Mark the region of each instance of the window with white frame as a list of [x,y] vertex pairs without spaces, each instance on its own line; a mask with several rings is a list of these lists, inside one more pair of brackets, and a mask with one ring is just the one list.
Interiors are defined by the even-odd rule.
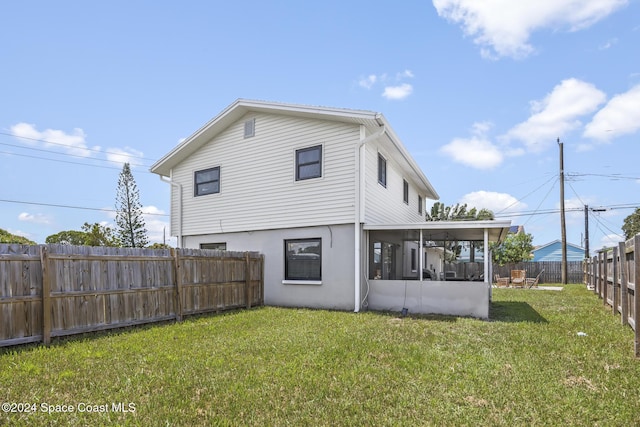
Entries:
[[385,187],[387,186],[387,176],[386,159],[380,154],[378,154],[378,182]]
[[322,145],[318,145],[312,147],[296,150],[295,158],[296,174],[296,181],[322,177]]
[[285,280],[314,281],[320,281],[322,277],[321,270],[321,258],[322,246],[320,238],[312,238],[310,239],[297,239],[285,240]]
[[418,198],[418,210],[419,214],[422,214],[423,212],[423,200],[422,196],[419,195]]
[[409,185],[407,181],[405,180],[403,180],[403,200],[405,204],[409,204]]
[[218,243],[201,243],[200,245],[200,249],[204,249],[217,250],[226,251],[227,247],[226,242],[220,242]]
[[194,192],[195,196],[201,196],[220,192],[220,166],[195,172],[194,183]]

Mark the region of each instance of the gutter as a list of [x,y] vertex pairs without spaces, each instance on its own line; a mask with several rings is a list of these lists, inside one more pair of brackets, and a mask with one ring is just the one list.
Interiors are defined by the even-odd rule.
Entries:
[[387,129],[379,119],[379,115],[376,115],[376,121],[381,128],[380,130],[370,135],[365,137],[366,130],[363,124],[360,127],[360,140],[355,149],[356,168],[358,171],[358,176],[355,181],[356,185],[356,200],[354,224],[354,244],[355,248],[354,259],[354,274],[355,280],[354,293],[355,301],[354,312],[359,312],[361,307],[361,294],[362,258],[362,236],[363,230],[361,225],[364,221],[365,191],[365,144],[378,139],[383,135],[387,133]]
[[159,175],[161,181],[169,184],[173,187],[178,188],[179,193],[178,214],[178,226],[177,247],[182,249],[182,230],[183,196],[182,185],[178,183],[174,182],[169,178],[162,175]]

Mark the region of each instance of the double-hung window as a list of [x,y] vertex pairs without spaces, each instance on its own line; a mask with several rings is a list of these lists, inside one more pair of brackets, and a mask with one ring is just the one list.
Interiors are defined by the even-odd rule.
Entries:
[[387,176],[386,159],[380,154],[378,154],[378,182],[385,187],[387,186]]
[[296,181],[321,177],[322,175],[322,145],[296,150],[295,158],[296,172]]
[[407,181],[405,180],[403,180],[403,200],[405,204],[409,204],[409,185]]
[[208,169],[195,172],[195,181],[194,185],[195,189],[194,192],[195,196],[201,196],[220,192],[220,167],[216,167]]
[[316,282],[321,281],[321,259],[322,247],[320,238],[312,238],[310,239],[305,239],[285,240],[285,280],[298,281],[312,281]]

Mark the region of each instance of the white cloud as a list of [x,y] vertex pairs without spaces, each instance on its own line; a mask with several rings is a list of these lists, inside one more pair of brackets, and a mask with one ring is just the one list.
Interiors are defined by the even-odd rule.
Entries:
[[10,127],[10,131],[14,137],[22,138],[23,142],[33,145],[41,142],[46,147],[63,146],[68,154],[85,157],[90,157],[92,153],[88,148],[85,140],[87,136],[81,128],[75,128],[71,133],[67,133],[61,130],[47,129],[40,131],[36,129],[35,125],[21,122]]
[[406,83],[402,83],[407,79],[415,78],[411,70],[407,69],[403,71],[395,74],[395,79],[389,78],[386,73],[379,75],[373,74],[360,78],[358,82],[359,86],[369,90],[378,84],[385,85],[382,95],[385,98],[391,100],[402,100],[409,96],[413,91],[413,85]]
[[142,157],[143,153],[137,150],[130,147],[125,147],[124,149],[116,148],[111,148],[105,151],[106,156],[109,161],[121,163],[131,163],[136,164],[136,157]]
[[22,212],[17,216],[19,221],[27,222],[37,224],[43,224],[47,225],[52,223],[52,222],[49,216],[42,214],[31,214],[26,212]]
[[397,73],[396,78],[397,80],[401,80],[405,78],[413,78],[414,76],[413,72],[412,71],[407,69],[407,70],[402,71],[404,72]]
[[617,38],[613,38],[613,39],[608,40],[604,43],[599,46],[598,47],[599,50],[606,50],[610,48],[614,45],[617,44],[618,40]]
[[447,155],[457,162],[478,169],[492,169],[502,163],[504,157],[498,148],[489,140],[477,137],[472,137],[467,139],[457,138],[452,141],[441,148],[440,151]]
[[176,246],[175,240],[169,235],[170,231],[170,225],[166,216],[159,216],[166,213],[164,211],[152,205],[142,207],[143,215],[150,243],[163,243],[163,239],[172,246]]
[[455,138],[450,143],[445,145],[440,148],[441,152],[447,155],[456,162],[478,169],[491,169],[502,163],[504,156],[500,149],[487,138],[486,134],[494,125],[489,122],[475,122],[472,127],[471,132],[473,136],[469,138]]
[[532,115],[524,122],[517,125],[507,132],[503,138],[507,140],[515,139],[523,142],[529,151],[536,152],[542,151],[554,143],[558,137],[562,137],[566,133],[583,125],[578,119],[583,116],[591,113],[606,100],[606,95],[592,84],[572,78],[563,81],[552,90],[543,100],[531,102]]
[[[169,245],[173,247],[177,246],[176,238],[170,236],[170,225],[168,216],[164,216],[165,211],[152,205],[148,205],[141,208],[150,244],[157,243],[163,243],[164,240]],[[116,217],[116,212],[110,211],[105,213],[113,222]],[[116,231],[116,224],[103,221],[101,224],[109,227]],[[107,210],[114,208],[105,208]]]
[[460,203],[466,203],[469,208],[476,207],[474,208],[481,209],[485,208],[490,210],[495,214],[503,217],[506,215],[516,213],[525,209],[528,206],[514,197],[506,193],[501,193],[481,190],[469,193],[465,195],[460,199]]
[[7,231],[12,234],[19,236],[24,237],[30,240],[35,241],[35,235],[31,233],[20,230],[9,228],[8,227]]
[[481,47],[481,54],[488,58],[510,57],[521,58],[529,55],[536,50],[529,42],[530,35],[537,30],[547,28],[553,30],[564,29],[571,31],[577,31],[587,27],[606,17],[627,4],[629,0],[548,0],[526,1],[500,0],[433,0],[433,4],[440,16],[461,26],[466,36],[474,37],[474,42]]
[[366,89],[371,89],[371,87],[375,84],[378,79],[378,77],[374,74],[372,74],[368,76],[359,80],[358,84],[362,87]]
[[405,98],[409,96],[413,91],[413,86],[409,84],[405,83],[398,86],[386,86],[382,95],[382,96],[390,100],[400,100]]
[[[598,249],[608,247],[617,247],[619,242],[625,241],[624,240],[624,236],[620,235],[613,234],[609,234],[601,237],[599,245],[595,248],[592,248],[592,245],[590,245],[590,248],[594,249]],[[589,251],[592,252],[593,255],[593,251]]]
[[614,96],[602,109],[595,114],[591,122],[586,125],[583,136],[601,142],[607,142],[616,137],[637,132],[640,128],[640,84],[635,86],[625,93]]

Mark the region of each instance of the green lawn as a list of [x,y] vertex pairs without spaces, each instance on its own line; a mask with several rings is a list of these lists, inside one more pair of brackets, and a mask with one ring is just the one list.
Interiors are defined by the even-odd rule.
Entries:
[[[16,349],[0,349],[0,403],[33,404],[34,413],[0,413],[0,425],[414,425],[577,425],[628,426],[640,424],[640,361],[633,357],[633,331],[602,306],[602,301],[582,285],[569,285],[562,291],[495,289],[490,321],[438,316],[399,318],[393,314],[337,312],[269,307],[189,319],[179,323],[152,326],[56,341],[49,347],[27,346]],[[43,410],[75,410],[49,414]]]

